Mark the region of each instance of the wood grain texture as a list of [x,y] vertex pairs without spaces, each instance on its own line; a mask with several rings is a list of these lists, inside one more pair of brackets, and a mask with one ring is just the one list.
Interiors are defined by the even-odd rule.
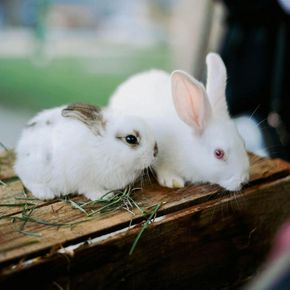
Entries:
[[[254,272],[264,257],[276,229],[290,213],[290,187],[289,164],[280,160],[267,160],[252,156],[251,181],[241,192],[234,195],[226,193],[218,186],[210,185],[192,185],[180,190],[172,190],[161,187],[155,183],[146,185],[144,190],[136,193],[136,199],[146,205],[164,202],[154,223],[144,233],[133,256],[127,255],[132,243],[140,229],[141,214],[136,212],[135,217],[123,210],[112,213],[98,215],[89,221],[72,226],[53,227],[30,222],[25,225],[25,231],[40,233],[41,237],[31,237],[18,232],[22,222],[0,219],[0,285],[13,289],[21,281],[27,282],[35,277],[41,277],[42,289],[56,289],[55,281],[65,287],[69,284],[72,289],[156,289],[164,289],[170,286],[180,289],[194,289],[189,287],[191,282],[198,283],[200,289],[212,289],[210,285],[221,287],[238,282]],[[36,208],[33,212],[33,217],[56,223],[74,223],[84,219],[84,214],[62,201],[43,202],[37,201]],[[0,188],[0,203],[13,203],[13,199],[21,194],[21,181],[11,181],[8,185]],[[0,207],[1,215],[21,215],[19,208],[10,208]],[[37,289],[40,285],[37,278],[31,287]],[[77,200],[85,198],[73,197]],[[127,228],[131,222],[133,227]]]
[[13,152],[8,150],[7,151],[1,152],[0,153],[0,180],[4,181],[11,178],[15,177],[15,174],[12,168],[13,163],[15,159],[15,156]]

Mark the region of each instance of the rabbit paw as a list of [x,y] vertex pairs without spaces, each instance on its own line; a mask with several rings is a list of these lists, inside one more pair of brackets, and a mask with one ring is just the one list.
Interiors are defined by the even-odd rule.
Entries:
[[55,194],[51,189],[46,186],[48,185],[36,184],[30,184],[28,188],[35,197],[42,200],[50,200],[55,198],[59,194]]
[[185,186],[185,182],[183,178],[172,173],[167,171],[158,171],[157,176],[158,181],[161,186],[172,188],[181,188]]
[[85,197],[86,197],[91,200],[103,199],[106,200],[112,197],[115,194],[112,192],[108,193],[108,191],[104,190],[100,191],[100,189],[98,192],[94,191],[84,193]]

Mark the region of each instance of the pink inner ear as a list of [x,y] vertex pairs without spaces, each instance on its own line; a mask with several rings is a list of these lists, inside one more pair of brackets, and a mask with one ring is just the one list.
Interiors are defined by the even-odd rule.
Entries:
[[186,75],[181,75],[176,73],[172,76],[173,90],[173,98],[177,113],[182,120],[191,127],[194,126],[198,131],[202,131],[204,129],[205,121],[205,114],[206,106],[205,102],[206,100],[201,88],[196,84],[191,81]]

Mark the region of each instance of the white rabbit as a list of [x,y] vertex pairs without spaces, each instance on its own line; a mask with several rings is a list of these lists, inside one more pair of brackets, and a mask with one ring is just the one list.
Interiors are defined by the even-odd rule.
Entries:
[[137,117],[117,114],[108,110],[101,110],[93,105],[76,104],[65,107],[60,107],[43,111],[31,120],[23,131],[16,150],[17,157],[14,169],[26,187],[39,199],[51,199],[57,196],[73,193],[80,193],[93,200],[112,190],[120,189],[135,181],[145,168],[149,167],[155,159],[157,152],[157,145],[152,131],[143,120]]
[[226,69],[222,60],[217,54],[209,53],[206,60],[207,66],[207,82],[206,91],[202,84],[183,71],[174,71],[171,76],[162,71],[155,70],[135,75],[121,85],[112,96],[109,107],[114,110],[142,117],[154,130],[159,149],[159,153],[156,161],[153,166],[156,172],[159,183],[164,186],[171,187],[183,187],[186,182],[205,182],[216,183],[231,191],[239,190],[243,184],[249,180],[249,161],[244,144],[235,126],[228,113],[225,97],[226,77]]

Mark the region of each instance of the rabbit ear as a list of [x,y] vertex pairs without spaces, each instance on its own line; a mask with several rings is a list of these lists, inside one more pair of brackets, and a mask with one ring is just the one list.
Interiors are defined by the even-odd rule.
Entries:
[[211,106],[213,110],[213,114],[217,114],[224,115],[228,116],[228,110],[225,95],[227,75],[226,68],[221,58],[218,54],[214,53],[209,53],[206,58],[207,70],[207,82],[206,89],[207,93]]
[[206,126],[207,122],[210,117],[211,113],[211,109],[203,85],[186,73],[182,71],[174,71],[171,76],[172,95],[174,103],[177,113],[181,120],[190,126],[195,128],[198,133],[202,133]]
[[100,108],[96,106],[87,104],[76,103],[68,106],[62,110],[62,116],[67,117],[74,118],[82,122],[88,126],[93,132],[99,135],[101,131],[105,126],[105,122],[103,118],[102,112]]

